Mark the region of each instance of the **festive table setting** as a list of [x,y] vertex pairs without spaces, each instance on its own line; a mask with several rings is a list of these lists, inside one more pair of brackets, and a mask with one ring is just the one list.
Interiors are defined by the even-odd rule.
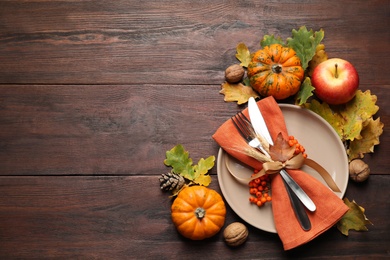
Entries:
[[390,4],[386,1],[153,1],[27,1],[9,0],[0,3],[0,174],[0,259],[215,259],[386,259],[390,258],[389,153],[390,96],[388,79]]

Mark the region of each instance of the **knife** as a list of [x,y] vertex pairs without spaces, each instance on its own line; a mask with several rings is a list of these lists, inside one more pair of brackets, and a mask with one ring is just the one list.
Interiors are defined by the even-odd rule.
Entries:
[[[248,109],[249,115],[252,125],[255,130],[256,134],[260,135],[271,145],[273,145],[273,141],[271,137],[267,126],[259,108],[254,98],[252,96],[248,101]],[[289,186],[291,189],[306,207],[309,210],[313,212],[316,210],[316,206],[310,198],[285,170],[281,170],[280,174],[284,180]],[[270,155],[266,154],[268,156]]]

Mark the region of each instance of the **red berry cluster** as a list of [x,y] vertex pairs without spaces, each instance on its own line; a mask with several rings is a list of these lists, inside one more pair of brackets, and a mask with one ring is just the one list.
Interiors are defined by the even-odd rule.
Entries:
[[291,147],[295,145],[295,154],[303,153],[302,154],[305,159],[306,157],[307,159],[307,154],[305,152],[305,148],[300,144],[299,143],[297,139],[296,140],[294,136],[289,136],[288,138],[288,142],[290,146]]
[[[252,180],[249,183],[249,193],[252,195],[249,197],[249,201],[254,204],[255,204],[260,207],[264,205],[266,203],[271,201],[272,199],[270,194],[270,178],[268,174],[266,174],[262,176]],[[258,173],[258,170],[254,170],[254,172],[252,176]]]

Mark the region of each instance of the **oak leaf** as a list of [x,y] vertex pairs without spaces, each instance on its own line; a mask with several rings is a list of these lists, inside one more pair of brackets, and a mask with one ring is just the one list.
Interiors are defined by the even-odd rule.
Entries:
[[324,44],[320,44],[318,45],[317,45],[315,54],[309,63],[309,65],[306,72],[309,77],[311,77],[314,70],[319,64],[328,59],[328,56],[325,50],[325,46]]
[[380,121],[380,117],[373,121],[373,118],[370,118],[365,121],[364,126],[361,132],[362,138],[351,141],[347,150],[347,154],[350,161],[357,158],[363,158],[365,153],[370,153],[374,152],[374,146],[380,144],[379,137],[383,132],[384,124]]
[[309,103],[304,104],[303,106],[309,109],[317,114],[323,118],[332,126],[342,140],[343,132],[343,124],[344,120],[342,116],[339,114],[334,112],[328,104],[324,102],[320,103],[320,102],[314,99]]
[[249,48],[248,50],[247,46],[243,43],[239,43],[236,48],[236,52],[237,52],[235,56],[241,63],[239,64],[243,67],[247,67],[251,60]]
[[313,32],[313,30],[308,31],[306,27],[302,25],[297,32],[294,28],[292,31],[292,37],[287,38],[287,45],[292,48],[300,59],[304,70],[308,67],[308,63],[311,61],[315,54],[317,46],[320,44],[324,37],[324,32],[322,29],[319,31]]
[[306,77],[301,86],[300,89],[295,98],[295,103],[300,106],[307,102],[308,98],[312,96],[313,96],[313,92],[315,88],[313,87],[311,83],[311,79],[308,77]]
[[348,235],[349,230],[362,231],[368,231],[368,228],[365,226],[369,224],[373,225],[372,224],[367,218],[364,213],[365,209],[357,204],[354,200],[351,202],[346,198],[344,198],[344,203],[350,208],[338,222],[337,225],[338,230],[347,237]]
[[259,97],[258,93],[254,91],[252,87],[244,85],[241,83],[233,84],[226,82],[225,82],[221,85],[222,89],[220,93],[224,95],[224,101],[229,102],[236,102],[236,100],[238,105],[240,105],[246,103],[249,99],[251,97],[257,98]]
[[275,161],[284,162],[288,160],[292,157],[293,157],[295,150],[295,146],[290,146],[287,140],[284,139],[281,133],[279,133],[274,143],[274,145],[270,145],[269,147],[269,151],[271,158]]
[[265,35],[261,41],[260,44],[261,47],[263,48],[267,46],[269,46],[273,44],[282,44],[280,45],[285,46],[285,44],[283,40],[279,37],[275,38],[275,36],[273,35]]
[[333,127],[340,137],[343,142],[348,140],[352,141],[355,139],[362,139],[361,133],[365,121],[374,115],[378,111],[379,107],[375,105],[377,98],[375,95],[371,95],[370,89],[364,92],[358,90],[354,98],[344,105],[334,106],[330,107],[327,103],[323,102],[321,103],[314,99],[311,103],[304,104],[304,106],[318,114],[322,117]]
[[215,160],[215,156],[211,156],[205,159],[201,158],[197,165],[193,165],[193,162],[188,153],[181,144],[174,146],[171,150],[166,152],[166,158],[164,161],[164,165],[172,167],[172,172],[176,173],[181,175],[192,183],[199,184],[204,186],[208,186],[211,182],[211,177],[207,173],[214,165]]

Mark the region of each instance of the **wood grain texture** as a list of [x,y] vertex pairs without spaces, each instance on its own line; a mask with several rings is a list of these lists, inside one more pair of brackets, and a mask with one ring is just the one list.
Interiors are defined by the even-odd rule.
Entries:
[[[379,194],[390,185],[390,179],[385,176],[377,176],[367,184],[359,185],[352,184],[348,188],[346,196],[358,199],[366,208],[366,213],[374,224],[369,226],[369,231],[361,233],[350,231],[349,237],[343,236],[335,227],[308,244],[288,252],[281,251],[281,243],[277,235],[258,230],[249,226],[249,238],[245,245],[236,251],[223,243],[222,231],[209,240],[196,242],[185,239],[177,233],[170,218],[170,200],[167,193],[161,192],[156,186],[158,180],[157,176],[120,177],[116,176],[104,177],[65,176],[59,177],[50,177],[1,177],[0,220],[1,225],[0,240],[0,254],[3,258],[28,258],[33,255],[42,258],[61,258],[138,259],[190,259],[206,257],[214,258],[220,255],[228,255],[232,258],[276,258],[309,256],[313,258],[323,258],[332,257],[341,253],[345,257],[385,256],[390,223],[387,217],[390,212],[386,206],[388,198]],[[225,226],[233,221],[240,220],[229,207]],[[220,192],[217,181],[214,176],[210,187]]]
[[[165,152],[181,142],[196,160],[217,154],[218,146],[211,137],[218,127],[240,109],[236,104],[223,102],[223,95],[219,94],[220,86],[186,85],[188,86],[162,85],[124,86],[120,85],[84,86],[54,86],[50,85],[26,86],[2,85],[0,89],[1,108],[0,113],[0,136],[1,140],[0,159],[0,175],[137,175],[158,174],[165,170],[163,163]],[[370,165],[372,174],[387,174],[390,162],[386,159],[389,152],[389,145],[377,145],[374,154],[366,156],[367,163],[373,161]],[[386,87],[375,89],[380,107],[386,107],[386,102],[390,97]],[[390,124],[389,110],[381,110],[376,114],[386,126]],[[389,143],[390,134],[385,131],[380,140],[383,144]]]
[[[221,258],[226,259],[387,259],[390,255],[388,188],[390,184],[389,142],[390,104],[388,73],[390,54],[388,50],[390,6],[388,1],[333,0],[211,1],[172,0],[158,1],[4,0],[0,4],[0,259],[209,259]],[[324,29],[326,50],[330,57],[340,57],[353,63],[359,72],[361,89],[377,95],[380,109],[376,115],[386,125],[375,152],[363,158],[371,167],[371,175],[367,182],[359,184],[350,182],[345,196],[365,207],[367,216],[375,224],[366,232],[352,232],[345,238],[335,227],[309,243],[285,253],[277,235],[249,227],[249,240],[241,247],[233,249],[225,245],[221,234],[204,241],[188,241],[177,233],[170,219],[171,199],[158,188],[158,176],[170,170],[163,163],[165,152],[181,142],[195,161],[218,153],[219,148],[211,136],[222,123],[244,107],[224,102],[220,90],[225,68],[237,61],[235,57],[236,45],[242,41],[254,52],[263,36],[269,34],[286,38],[303,24],[314,31]],[[216,166],[210,172],[213,180],[210,187],[220,192]],[[228,207],[226,224],[242,220]]]
[[265,34],[273,34],[284,39],[291,36],[291,30],[304,25],[315,30],[324,29],[326,49],[331,57],[341,57],[353,63],[362,75],[361,84],[380,85],[388,83],[384,69],[389,66],[389,53],[385,51],[390,38],[388,31],[389,6],[387,0],[375,1],[338,0],[326,1],[214,1],[210,2],[198,1],[166,1],[154,3],[146,1],[58,1],[13,1],[0,2],[0,56],[3,60],[0,64],[0,83],[75,84],[219,84],[225,68],[232,63],[237,62],[234,56],[236,44],[243,42],[253,51],[258,50],[260,41]]

